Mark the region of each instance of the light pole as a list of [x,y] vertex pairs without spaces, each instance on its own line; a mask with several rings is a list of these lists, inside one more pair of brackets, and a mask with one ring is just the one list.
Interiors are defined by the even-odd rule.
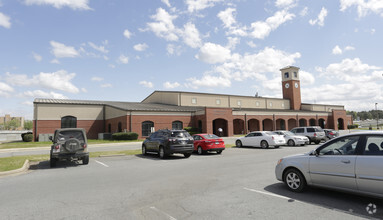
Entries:
[[375,108],[377,115],[377,131],[379,129],[378,125],[379,119],[379,115],[377,109],[377,107],[378,103],[375,103]]

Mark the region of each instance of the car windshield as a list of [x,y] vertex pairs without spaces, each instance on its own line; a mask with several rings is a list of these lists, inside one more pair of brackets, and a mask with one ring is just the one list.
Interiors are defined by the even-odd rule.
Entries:
[[174,131],[171,133],[171,137],[180,138],[189,138],[191,137],[189,133],[185,131]]
[[295,136],[295,134],[289,131],[286,131],[282,133],[285,135],[288,136]]
[[216,135],[212,134],[206,134],[208,135],[204,135],[202,136],[206,139],[218,139],[220,138]]
[[79,131],[72,131],[68,130],[70,131],[60,131],[57,135],[56,140],[59,141],[66,141],[72,138],[78,139],[81,142],[85,142],[83,134],[83,132]]

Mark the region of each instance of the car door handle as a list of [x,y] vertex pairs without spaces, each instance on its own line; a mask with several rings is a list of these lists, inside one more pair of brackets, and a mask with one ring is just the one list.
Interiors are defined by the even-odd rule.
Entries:
[[342,163],[349,164],[350,162],[350,160],[341,160]]

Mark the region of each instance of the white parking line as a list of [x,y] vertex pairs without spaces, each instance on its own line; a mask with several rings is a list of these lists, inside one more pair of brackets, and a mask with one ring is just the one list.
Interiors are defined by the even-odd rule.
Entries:
[[151,206],[153,207],[149,207],[152,209],[156,211],[161,213],[167,217],[171,220],[177,220],[177,219],[166,213],[160,210],[155,207]]
[[110,167],[109,166],[99,161],[96,160],[94,161],[106,167]]
[[284,199],[288,200],[292,200],[297,201],[297,200],[287,197],[278,195],[276,194],[263,191],[261,191],[257,190],[244,187],[243,189],[253,192],[259,193],[262,194],[271,196]]

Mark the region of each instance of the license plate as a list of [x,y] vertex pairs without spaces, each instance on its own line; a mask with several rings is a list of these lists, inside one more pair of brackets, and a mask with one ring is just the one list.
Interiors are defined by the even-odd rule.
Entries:
[[58,149],[53,149],[53,153],[57,153],[60,152],[60,148]]

